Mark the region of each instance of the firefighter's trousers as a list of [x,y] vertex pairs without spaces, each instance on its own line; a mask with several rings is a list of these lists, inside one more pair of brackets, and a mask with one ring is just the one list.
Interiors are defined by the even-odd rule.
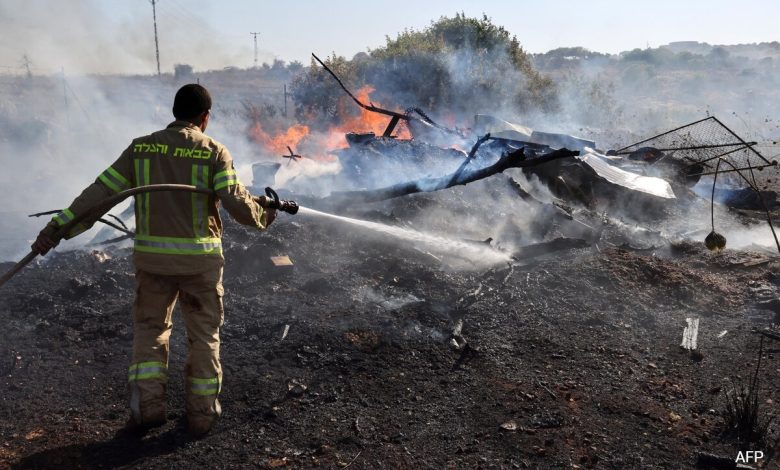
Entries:
[[198,274],[183,276],[154,274],[139,270],[136,274],[136,297],[133,309],[134,325],[133,358],[129,370],[129,385],[131,417],[137,424],[153,424],[165,420],[165,411],[169,346],[169,340],[172,328],[172,315],[176,300],[180,300],[188,341],[186,368],[187,417],[191,425],[199,422],[208,428],[222,412],[217,397],[221,387],[222,374],[219,359],[219,330],[223,322],[224,314],[222,302],[222,268]]

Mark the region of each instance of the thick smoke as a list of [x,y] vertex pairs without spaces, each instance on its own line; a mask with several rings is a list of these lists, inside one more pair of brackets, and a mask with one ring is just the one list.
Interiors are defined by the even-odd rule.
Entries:
[[[148,78],[55,75],[26,77],[0,76],[3,94],[0,98],[0,153],[5,170],[0,175],[0,189],[3,193],[2,242],[0,246],[0,259],[6,260],[20,256],[49,217],[29,219],[26,214],[65,207],[107,167],[111,164],[130,143],[132,138],[159,130],[174,119],[170,110],[176,89],[193,78],[177,79],[169,76],[162,79]],[[240,179],[251,183],[251,164],[256,148],[248,143],[245,134],[246,123],[222,107],[215,107],[208,133],[229,147],[237,164]],[[88,242],[95,232],[91,232],[62,244],[65,248]],[[218,85],[213,92],[215,102],[227,101]]]
[[[0,189],[4,193],[0,245],[0,261],[19,257],[49,218],[28,219],[25,214],[64,207],[119,155],[134,137],[158,130],[174,119],[170,110],[175,92],[182,84],[199,80],[212,89],[215,100],[210,134],[230,147],[236,159],[240,176],[245,181],[251,181],[250,158],[257,149],[248,145],[245,135],[246,122],[236,117],[240,101],[231,90],[233,78],[208,74],[172,76],[174,64],[188,64],[198,69],[216,68],[248,62],[252,56],[249,47],[227,50],[221,46],[218,33],[196,14],[175,2],[158,2],[157,9],[162,77],[152,77],[156,67],[151,6],[145,1],[127,16],[120,19],[121,11],[108,12],[108,4],[94,0],[75,2],[33,0],[0,4],[0,25],[6,38],[14,38],[0,44],[0,150],[4,170],[0,175]],[[62,244],[65,248],[89,241],[91,233]],[[261,59],[268,60],[270,55],[261,52]]]
[[730,46],[716,46],[691,41],[670,44],[653,49],[635,50],[612,55],[591,51],[578,47],[561,48],[534,56],[535,67],[555,80],[562,112],[552,115],[534,117],[533,126],[557,127],[561,132],[578,133],[595,139],[604,150],[629,143],[710,115],[717,116],[745,138],[762,142],[775,142],[780,135],[780,125],[777,121],[774,105],[778,98],[778,66],[780,59],[780,46],[776,43],[749,44]]
[[[423,106],[432,118],[451,126],[469,127],[475,114],[485,113],[543,131],[567,133],[595,140],[603,150],[619,148],[652,135],[703,117],[710,113],[718,115],[747,139],[762,141],[776,134],[777,125],[769,118],[756,120],[756,111],[770,113],[768,107],[756,108],[754,102],[741,103],[729,94],[723,98],[714,93],[706,94],[713,99],[693,101],[685,93],[693,84],[689,81],[676,82],[674,76],[681,74],[679,63],[669,71],[658,65],[646,75],[648,68],[635,58],[576,51],[580,57],[563,57],[559,69],[541,60],[539,64],[555,77],[558,108],[553,110],[522,104],[522,97],[532,86],[524,73],[517,70],[500,70],[485,65],[510,61],[504,49],[482,50],[466,47],[446,54],[431,54],[423,61],[419,55],[368,66],[369,59],[364,55],[355,56],[352,65],[363,72],[349,74],[350,67],[340,66],[352,80],[346,84],[354,90],[368,85],[375,90],[374,96],[390,109],[401,110],[414,106]],[[438,176],[452,173],[457,166],[456,159],[436,158],[436,165],[424,165],[415,161],[412,154],[427,153],[425,149],[412,149],[406,144],[382,151],[384,158],[373,159],[371,154],[361,155],[381,169],[357,176],[358,183],[343,179],[330,179],[326,189],[353,189],[357,187],[380,187],[429,175]],[[508,213],[498,230],[480,214],[453,214],[455,207],[433,208],[414,221],[423,225],[429,220],[458,219],[458,225],[446,228],[450,232],[477,239],[487,233],[502,233],[532,224],[533,215],[513,221],[514,214],[528,208],[514,208],[515,201],[496,201],[493,207],[506,207]],[[670,237],[696,229],[705,230],[709,216],[702,204],[692,204],[683,224],[666,226],[661,232]],[[419,135],[417,139],[443,147],[454,146],[467,151],[477,137],[473,132],[468,139],[457,139],[450,135],[434,131]],[[773,240],[764,236],[752,236],[754,231],[737,231],[739,223],[728,214],[718,215],[722,225],[736,228],[734,233],[746,232],[734,239],[733,247],[749,245],[753,239],[767,247]],[[327,93],[340,94],[341,103],[336,109],[356,107],[328,75],[316,87],[325,103],[332,99]],[[444,95],[431,88],[431,100],[421,99],[420,86],[409,86],[409,82],[417,79],[416,73],[429,80],[431,86],[447,86],[448,94]],[[642,224],[642,213],[613,203],[612,215],[631,224]],[[724,87],[725,78],[720,73],[712,77],[698,73],[695,68],[687,71],[703,82],[697,86],[713,90]],[[535,240],[532,233],[518,229],[515,241],[520,244]],[[493,161],[482,151],[474,166],[484,166]],[[313,185],[304,178],[295,189]],[[288,182],[292,167],[283,169]],[[744,79],[737,79],[734,86],[744,85]],[[356,127],[350,129],[358,132],[366,130]],[[771,147],[765,155],[772,158]]]
[[[130,16],[119,19],[116,15],[122,11],[111,11],[110,3],[93,0],[83,0],[76,2],[65,2],[53,0],[32,0],[21,2],[5,2],[0,5],[0,26],[7,41],[0,42],[0,63],[7,71],[24,69],[23,56],[29,58],[31,71],[35,74],[47,74],[59,72],[63,69],[67,75],[90,73],[114,73],[135,74],[156,72],[155,49],[151,6],[146,2],[137,2],[137,10],[127,9]],[[187,3],[188,8],[167,2],[158,2],[157,16],[162,72],[172,72],[174,64],[191,64],[200,69],[209,69],[246,64],[253,55],[249,47],[227,49],[221,46],[220,34],[194,11],[202,10],[206,2]],[[268,53],[264,53],[260,60],[273,60]]]

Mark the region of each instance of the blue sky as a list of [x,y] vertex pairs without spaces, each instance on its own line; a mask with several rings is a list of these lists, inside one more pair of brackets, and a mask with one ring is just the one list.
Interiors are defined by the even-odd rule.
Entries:
[[[699,1],[671,0],[637,1],[596,0],[592,1],[556,0],[405,1],[373,2],[362,0],[319,1],[307,0],[285,1],[230,0],[224,1],[189,0],[158,0],[158,8],[164,11],[179,11],[185,21],[190,16],[202,18],[233,43],[251,44],[250,31],[260,31],[263,48],[284,57],[300,59],[308,56],[312,49],[331,50],[347,55],[382,44],[386,35],[393,36],[405,28],[422,28],[441,16],[462,11],[471,16],[486,14],[518,36],[522,44],[532,52],[543,52],[556,47],[580,45],[603,52],[616,52],[637,47],[655,46],[677,40],[696,40],[708,42],[727,43],[773,41],[779,39],[780,2],[719,0]],[[136,14],[150,14],[151,7],[143,0],[116,0],[110,3],[123,3]]]
[[[163,69],[170,70],[174,63],[189,63],[200,69],[229,66],[250,67],[253,61],[252,31],[259,32],[260,62],[276,59],[307,61],[311,52],[326,55],[332,52],[349,57],[360,51],[383,45],[386,34],[392,37],[405,28],[423,28],[433,20],[462,11],[471,16],[487,15],[516,35],[526,50],[539,53],[561,46],[582,46],[596,51],[613,53],[634,48],[654,47],[674,41],[695,40],[717,44],[747,43],[780,40],[777,23],[780,13],[780,2],[765,0],[702,0],[606,1],[543,0],[415,1],[400,0],[377,2],[350,0],[334,1],[182,0],[156,0]],[[18,66],[20,56],[27,52],[39,68],[75,68],[87,71],[118,72],[139,71],[154,63],[151,5],[148,0],[18,0],[0,6],[0,25],[6,37],[0,43],[0,66]]]

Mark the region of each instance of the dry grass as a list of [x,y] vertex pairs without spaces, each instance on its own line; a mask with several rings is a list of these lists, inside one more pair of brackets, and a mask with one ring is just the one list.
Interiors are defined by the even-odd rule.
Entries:
[[763,336],[759,348],[757,365],[750,381],[746,384],[732,382],[732,390],[724,391],[725,405],[723,413],[726,423],[726,432],[736,437],[740,442],[765,444],[774,416],[768,415],[762,411],[759,396],[759,374],[763,350]]

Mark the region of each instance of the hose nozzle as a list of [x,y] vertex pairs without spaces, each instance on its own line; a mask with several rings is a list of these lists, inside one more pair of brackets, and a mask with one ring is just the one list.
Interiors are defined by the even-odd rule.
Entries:
[[255,199],[262,207],[267,208],[274,209],[291,214],[295,214],[299,211],[299,206],[295,201],[287,200],[280,200],[278,195],[270,186],[265,188],[266,196],[260,196]]

